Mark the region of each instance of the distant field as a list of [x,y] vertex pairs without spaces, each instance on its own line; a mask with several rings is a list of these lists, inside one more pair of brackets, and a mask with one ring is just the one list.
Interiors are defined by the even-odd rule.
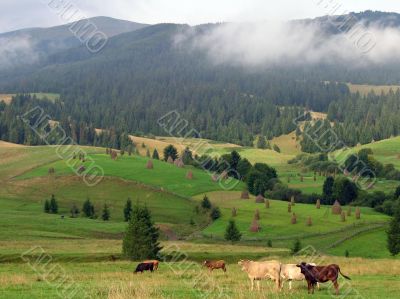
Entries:
[[379,86],[375,85],[371,85],[353,84],[349,83],[347,84],[349,88],[351,93],[355,93],[359,92],[362,95],[366,95],[372,91],[374,91],[376,95],[377,94],[381,94],[382,92],[385,94],[389,93],[390,90],[396,91],[396,90],[400,89],[400,85],[381,85]]
[[[60,95],[55,93],[30,93],[30,95],[35,96],[39,99],[42,100],[47,99],[51,101],[55,101],[55,100],[60,98]],[[8,104],[11,102],[13,96],[17,95],[15,94],[0,94],[0,101],[2,101]]]
[[[343,153],[349,155],[352,153],[357,153],[360,149],[365,148],[369,148],[373,150],[374,157],[379,161],[385,164],[394,164],[396,168],[400,169],[400,137],[396,137],[384,140],[383,140],[368,144],[355,147],[350,149]],[[333,154],[337,156],[341,153],[339,151]]]
[[[208,194],[211,201],[216,204],[222,209],[223,217],[215,222],[203,231],[204,237],[219,240],[223,239],[224,232],[231,215],[232,208],[237,208],[237,215],[234,219],[243,235],[245,240],[265,243],[270,240],[279,247],[290,247],[294,239],[299,238],[308,245],[313,245],[320,250],[324,250],[335,241],[342,239],[360,229],[373,228],[378,224],[385,224],[390,218],[378,213],[369,208],[361,208],[362,214],[362,220],[356,220],[354,216],[354,206],[352,215],[346,219],[346,222],[341,222],[340,216],[331,214],[331,207],[323,206],[318,210],[314,205],[296,204],[292,209],[292,213],[288,213],[288,203],[281,201],[270,201],[270,209],[266,209],[264,204],[256,204],[254,198],[247,200],[240,200],[240,192],[213,192]],[[260,219],[259,223],[262,228],[260,232],[254,233],[249,231],[255,212],[258,209],[260,213]],[[384,246],[380,248],[379,257],[384,253],[386,258],[390,256]],[[297,216],[297,224],[291,224],[291,218],[293,211]],[[312,219],[313,225],[310,227],[305,224],[309,215]],[[347,211],[347,207],[343,207],[344,211]],[[202,196],[197,196],[199,201]]]
[[292,133],[278,137],[275,137],[271,142],[272,145],[275,144],[280,148],[281,152],[281,153],[286,154],[296,155],[301,153],[301,148],[300,144],[296,141],[296,136],[295,132],[292,132]]
[[[121,179],[131,180],[166,190],[184,196],[189,196],[209,191],[222,189],[219,183],[212,180],[211,175],[202,170],[191,167],[180,168],[162,161],[154,160],[154,169],[150,170],[146,168],[147,158],[136,156],[130,156],[126,155],[114,161],[107,155],[103,154],[97,154],[91,156],[96,164],[104,169],[105,176],[123,178]],[[38,177],[44,177],[48,176],[48,169],[52,167],[56,170],[56,176],[72,175],[73,171],[62,161],[57,161],[34,169],[20,177],[22,179]],[[236,190],[241,190],[243,187],[243,183],[237,181],[230,186],[234,185]],[[193,181],[186,178],[188,170],[192,170],[194,177]]]

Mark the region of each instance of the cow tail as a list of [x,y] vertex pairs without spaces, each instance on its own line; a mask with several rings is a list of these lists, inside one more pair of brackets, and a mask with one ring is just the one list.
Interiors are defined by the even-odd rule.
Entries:
[[351,280],[351,278],[345,275],[341,272],[340,268],[339,267],[339,272],[345,279],[350,280]]

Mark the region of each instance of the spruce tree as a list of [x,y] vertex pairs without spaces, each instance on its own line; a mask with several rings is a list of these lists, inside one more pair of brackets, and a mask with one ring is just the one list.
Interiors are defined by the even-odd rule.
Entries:
[[225,234],[225,239],[228,241],[235,242],[240,241],[242,235],[238,229],[234,220],[230,220],[226,229]]
[[302,249],[302,245],[299,239],[296,239],[294,242],[291,250],[292,254],[297,254]]
[[133,209],[123,241],[122,251],[124,256],[132,260],[155,259],[161,249],[162,249],[158,241],[159,235],[159,230],[155,226],[151,218],[151,214],[147,207],[142,207],[136,204]]
[[44,212],[46,213],[50,213],[50,204],[49,200],[46,199],[44,205]]
[[130,198],[128,198],[124,208],[124,218],[125,222],[128,222],[130,219],[132,211],[132,203]]
[[392,256],[397,256],[400,252],[400,207],[398,206],[394,216],[392,220],[391,221],[389,228],[387,232],[387,245],[390,252]]
[[50,202],[50,213],[55,214],[59,213],[58,212],[58,204],[55,198],[54,194],[52,194]]
[[207,210],[211,209],[212,206],[211,203],[208,198],[207,195],[204,195],[201,205],[202,208],[205,209],[209,209]]
[[85,217],[92,218],[94,218],[95,214],[94,209],[94,207],[90,201],[89,197],[84,203],[83,206],[82,211]]
[[70,211],[71,215],[71,218],[76,218],[79,214],[79,210],[75,204],[74,203]]
[[110,211],[106,203],[103,208],[102,215],[102,220],[105,221],[109,221],[110,217]]
[[158,149],[154,149],[152,156],[153,159],[155,160],[159,160],[159,154],[157,150]]

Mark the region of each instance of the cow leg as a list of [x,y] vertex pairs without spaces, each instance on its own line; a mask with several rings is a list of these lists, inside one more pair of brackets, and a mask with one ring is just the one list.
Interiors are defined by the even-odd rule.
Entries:
[[292,290],[292,280],[289,280],[289,290]]
[[260,290],[260,280],[257,280],[257,288],[259,292]]
[[320,284],[321,283],[317,282],[317,287],[319,291],[320,289]]
[[251,279],[251,291],[255,290],[254,289],[254,279]]
[[339,285],[336,279],[335,281],[333,281],[334,286],[336,291],[336,295],[339,295]]
[[311,282],[309,281],[307,281],[308,287],[308,294],[312,293],[311,292]]

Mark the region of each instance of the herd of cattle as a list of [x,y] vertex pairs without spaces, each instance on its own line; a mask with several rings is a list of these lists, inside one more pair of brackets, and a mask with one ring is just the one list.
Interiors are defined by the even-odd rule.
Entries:
[[[238,264],[244,272],[246,272],[251,282],[251,290],[254,290],[254,282],[257,281],[257,289],[260,290],[260,281],[264,279],[269,279],[275,282],[277,291],[281,290],[285,281],[289,281],[289,289],[292,290],[292,281],[299,281],[306,280],[308,285],[308,293],[314,293],[315,286],[317,285],[319,290],[319,283],[325,283],[330,281],[333,283],[337,296],[339,293],[339,289],[338,278],[340,273],[345,279],[351,280],[350,278],[342,273],[339,266],[335,264],[333,264],[326,266],[318,266],[315,264],[303,262],[299,264],[283,264],[277,261],[268,261],[258,262],[246,260],[240,260]],[[153,271],[158,269],[159,261],[155,260],[148,260],[137,265],[135,273],[147,271]],[[214,269],[221,269],[226,273],[226,264],[224,260],[214,261],[207,260],[202,264],[212,272]]]

